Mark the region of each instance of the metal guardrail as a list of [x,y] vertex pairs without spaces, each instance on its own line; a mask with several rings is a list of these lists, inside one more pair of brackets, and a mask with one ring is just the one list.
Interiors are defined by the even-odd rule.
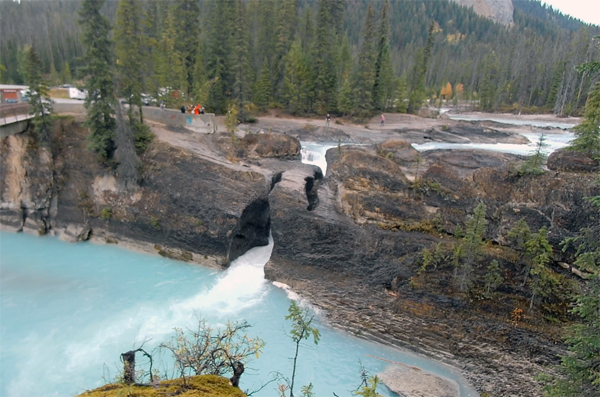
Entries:
[[0,124],[3,125],[25,120],[30,118],[29,111],[30,105],[25,103],[19,103],[17,104],[0,104]]

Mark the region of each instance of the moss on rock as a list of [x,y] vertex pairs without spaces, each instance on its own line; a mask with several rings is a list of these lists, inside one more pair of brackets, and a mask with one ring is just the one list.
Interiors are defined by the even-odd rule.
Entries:
[[155,387],[151,386],[128,385],[122,384],[110,384],[85,392],[76,397],[164,397],[168,396],[191,397],[202,397],[206,396],[217,397],[245,397],[246,395],[239,389],[230,385],[229,380],[223,377],[212,375],[202,375],[186,378],[185,386],[182,379],[169,380],[161,382]]

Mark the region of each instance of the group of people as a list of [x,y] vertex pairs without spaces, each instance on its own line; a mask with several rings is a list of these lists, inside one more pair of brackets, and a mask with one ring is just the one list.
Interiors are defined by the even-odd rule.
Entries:
[[180,109],[181,113],[200,114],[205,114],[205,110],[203,106],[200,104],[194,105],[192,104],[187,107],[183,104]]

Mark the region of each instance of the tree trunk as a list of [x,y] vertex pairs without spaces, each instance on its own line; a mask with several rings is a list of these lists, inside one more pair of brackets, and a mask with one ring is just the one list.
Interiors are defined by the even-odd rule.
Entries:
[[121,354],[121,356],[124,366],[124,376],[123,381],[127,384],[135,384],[135,355],[136,351],[128,351],[128,352]]
[[240,362],[236,362],[232,367],[233,371],[233,375],[230,379],[232,386],[237,387],[239,387],[239,382],[240,378],[244,371],[244,365]]

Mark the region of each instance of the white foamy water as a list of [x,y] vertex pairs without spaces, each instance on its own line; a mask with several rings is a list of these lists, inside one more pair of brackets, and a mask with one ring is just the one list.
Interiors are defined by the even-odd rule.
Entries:
[[307,164],[316,165],[320,167],[323,173],[323,176],[325,176],[327,171],[327,165],[326,156],[327,150],[332,148],[337,147],[337,144],[325,143],[301,142],[301,163]]
[[536,150],[536,146],[540,136],[544,134],[546,145],[543,150],[544,154],[549,154],[558,149],[566,147],[574,137],[574,133],[566,132],[559,134],[549,134],[538,132],[525,133],[521,134],[531,141],[527,144],[516,144],[498,143],[494,144],[478,143],[469,143],[463,144],[457,143],[435,142],[430,142],[423,144],[412,144],[413,147],[419,151],[423,151],[441,149],[480,149],[529,156]]
[[[264,279],[264,266],[270,256],[273,245],[271,238],[268,246],[254,248],[236,260],[228,270],[221,272],[156,256],[130,252],[113,245],[71,244],[52,238],[0,232],[0,397],[55,397],[71,396],[104,384],[103,375],[110,379],[122,371],[119,355],[145,342],[144,349],[154,354],[157,345],[170,339],[174,327],[194,329],[200,317],[213,327],[221,326],[228,321],[247,321],[253,326],[248,336],[259,336],[267,342],[262,356],[248,365],[240,383],[243,390],[255,390],[270,379],[274,370],[290,375],[294,343],[285,335],[290,324],[284,319],[290,302],[287,294],[295,298],[294,291],[277,288]],[[322,337],[318,347],[308,342],[300,351],[297,385],[313,384],[316,395],[352,396],[351,392],[359,383],[359,359],[374,375],[390,364],[370,356],[414,366],[458,382],[464,397],[478,395],[453,369],[425,358],[359,339],[335,330],[317,321]],[[277,396],[274,384],[253,395],[260,397]],[[163,373],[172,373],[172,364],[167,360],[154,366]],[[390,396],[384,388],[379,393]]]
[[543,121],[523,119],[516,119],[487,117],[483,117],[480,115],[473,115],[463,114],[459,115],[451,114],[447,114],[451,120],[462,121],[490,121],[503,124],[538,127],[539,128],[547,127],[552,128],[558,128],[566,130],[570,129],[576,125],[572,123],[563,123],[556,121]]

